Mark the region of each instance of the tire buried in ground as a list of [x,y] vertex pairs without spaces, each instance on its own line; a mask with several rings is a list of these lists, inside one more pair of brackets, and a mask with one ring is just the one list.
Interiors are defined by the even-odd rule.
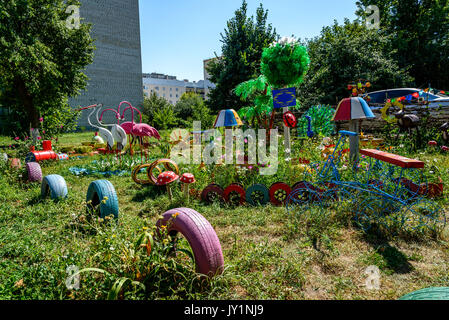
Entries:
[[158,220],[156,224],[159,229],[162,226],[167,226],[167,233],[173,237],[179,232],[186,238],[193,252],[196,266],[196,272],[212,277],[223,272],[224,262],[221,246],[217,235],[211,224],[199,213],[193,209],[185,208],[180,208],[167,211],[163,215],[163,219]]

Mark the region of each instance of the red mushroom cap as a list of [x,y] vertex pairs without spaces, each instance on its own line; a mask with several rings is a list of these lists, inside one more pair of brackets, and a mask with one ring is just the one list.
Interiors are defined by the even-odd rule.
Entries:
[[445,146],[443,146],[440,148],[444,151],[449,151],[449,147]]
[[156,185],[161,186],[163,186],[171,183],[177,180],[178,180],[179,176],[174,173],[175,172],[169,171],[165,171],[158,176]]
[[437,144],[437,142],[435,141],[429,141],[428,144],[430,146],[436,146]]
[[180,182],[188,184],[195,183],[196,181],[194,175],[190,173],[185,173],[181,176],[180,181]]

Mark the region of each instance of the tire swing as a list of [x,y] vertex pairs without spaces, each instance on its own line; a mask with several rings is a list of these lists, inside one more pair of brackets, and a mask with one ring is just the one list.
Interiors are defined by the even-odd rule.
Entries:
[[211,204],[216,201],[223,201],[224,199],[224,191],[219,185],[215,184],[210,184],[202,191],[201,196],[201,200],[207,204]]
[[68,192],[67,185],[65,180],[62,176],[58,175],[49,175],[44,178],[41,185],[41,195],[45,200],[49,195],[52,200],[55,200],[67,198]]
[[388,115],[388,112],[389,108],[394,107],[396,107],[403,111],[404,109],[404,105],[397,101],[391,102],[392,101],[388,102],[387,102],[383,108],[381,110],[381,116],[383,120],[390,124],[394,124],[398,122],[397,121],[396,117]]
[[98,180],[91,183],[88,188],[86,200],[87,204],[87,213],[95,212],[100,218],[104,218],[112,215],[117,220],[119,213],[119,207],[117,195],[113,185],[107,180]]
[[28,175],[28,181],[31,182],[42,182],[42,171],[40,166],[39,163],[35,162],[29,162],[27,163],[26,164],[26,168]]
[[224,198],[226,202],[232,205],[236,205],[237,204],[242,205],[245,203],[246,197],[246,193],[244,189],[241,184],[235,183],[233,183],[226,188],[225,187],[224,194]]
[[270,200],[269,191],[267,187],[265,185],[261,184],[255,184],[253,185],[247,189],[246,194],[246,201],[250,204],[254,206],[262,205],[266,205],[269,201]]
[[292,190],[292,188],[287,184],[283,182],[277,182],[272,185],[269,190],[270,200],[273,205],[279,206],[284,205],[288,197]]
[[159,229],[162,226],[167,226],[167,231],[170,236],[174,238],[179,232],[186,238],[193,252],[196,268],[196,272],[211,277],[222,273],[224,268],[224,260],[219,239],[211,224],[199,213],[193,209],[185,208],[179,208],[170,210],[164,213],[162,218],[155,224]]

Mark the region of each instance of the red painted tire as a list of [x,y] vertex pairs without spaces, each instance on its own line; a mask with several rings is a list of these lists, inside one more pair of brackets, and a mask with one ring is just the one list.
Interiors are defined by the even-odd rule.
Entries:
[[219,201],[223,201],[223,197],[224,191],[219,185],[215,184],[210,184],[202,191],[201,196],[201,200],[205,202],[210,204],[217,200]]
[[246,199],[246,193],[244,189],[241,185],[237,183],[234,183],[230,185],[224,190],[224,197],[225,201],[229,203],[231,199],[230,198],[231,193],[235,192],[239,194],[240,195],[239,204],[242,205],[245,203]]
[[43,177],[42,176],[42,171],[40,165],[36,162],[28,162],[30,163],[26,163],[26,167],[28,175],[28,181],[31,182],[42,182]]
[[273,184],[270,188],[269,192],[270,200],[273,205],[279,206],[284,205],[288,197],[292,190],[292,188],[287,184],[282,182],[278,182]]
[[[196,272],[212,277],[223,272],[224,260],[219,239],[211,224],[201,214],[194,210],[189,208],[180,208],[167,211],[163,215],[163,219],[158,220],[156,224],[157,227],[164,225],[168,227],[167,231],[172,237],[179,232],[186,238],[192,249],[194,255],[196,267]],[[174,218],[171,217],[176,214],[178,215]]]

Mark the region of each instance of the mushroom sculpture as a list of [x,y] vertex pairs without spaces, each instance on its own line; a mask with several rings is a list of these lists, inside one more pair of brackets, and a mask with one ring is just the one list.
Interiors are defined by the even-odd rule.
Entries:
[[158,186],[166,186],[170,201],[172,200],[172,197],[171,184],[179,179],[179,176],[175,173],[171,171],[165,171],[158,176],[156,184]]
[[184,192],[184,196],[188,199],[186,200],[189,201],[189,185],[196,182],[194,175],[190,173],[185,173],[181,176],[180,181],[182,184],[182,188]]
[[375,117],[372,111],[368,105],[365,100],[359,97],[354,97],[352,98],[346,98],[342,100],[339,104],[332,120],[335,121],[349,121],[349,130],[357,133],[357,136],[350,136],[350,159],[355,162],[359,162],[359,134],[360,130],[359,123],[360,120],[369,119],[374,119]]

